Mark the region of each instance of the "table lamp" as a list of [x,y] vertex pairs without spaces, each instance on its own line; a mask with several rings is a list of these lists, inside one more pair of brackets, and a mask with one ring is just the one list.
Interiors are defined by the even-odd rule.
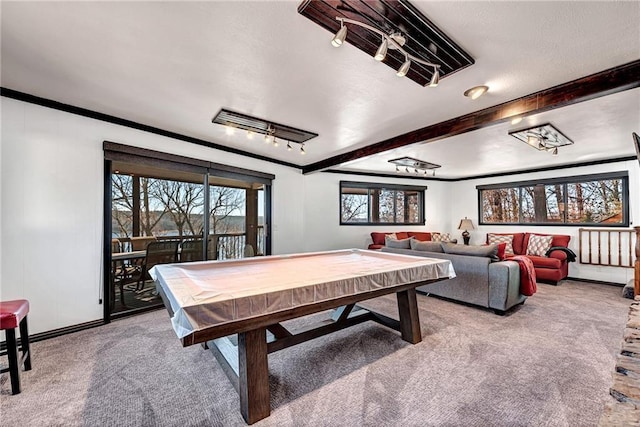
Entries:
[[465,218],[461,220],[459,225],[458,228],[459,230],[463,230],[462,235],[464,241],[464,245],[469,245],[470,238],[470,234],[467,230],[473,230],[474,228],[472,221],[466,217]]

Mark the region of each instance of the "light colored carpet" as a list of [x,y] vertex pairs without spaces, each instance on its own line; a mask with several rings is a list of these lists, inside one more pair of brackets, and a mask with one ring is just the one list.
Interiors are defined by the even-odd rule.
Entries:
[[[419,294],[418,299],[424,340],[415,346],[402,341],[396,332],[370,322],[269,355],[272,415],[255,426],[550,426],[596,426],[606,399],[630,301],[621,297],[621,288],[567,281],[558,287],[540,284],[538,293],[508,316]],[[8,380],[4,382],[0,396],[0,424],[7,426],[243,426],[237,394],[210,352],[198,346],[182,348],[170,325],[167,313],[163,310],[113,322],[105,326],[33,344],[33,371],[22,373],[23,393],[10,397]],[[381,312],[397,316],[395,297],[385,297],[367,302]],[[293,326],[308,322],[309,318],[289,323]]]

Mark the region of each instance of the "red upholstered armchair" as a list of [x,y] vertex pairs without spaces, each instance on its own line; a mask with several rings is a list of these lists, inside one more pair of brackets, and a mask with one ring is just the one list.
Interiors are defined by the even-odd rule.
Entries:
[[[530,237],[533,235],[548,236],[553,236],[551,247],[563,247],[567,249],[571,236],[567,235],[556,235],[537,233],[489,233],[494,235],[503,236],[513,235],[512,243],[514,255],[524,255],[531,259],[535,269],[537,280],[555,285],[561,280],[568,276],[568,262],[567,255],[564,251],[558,250],[551,251],[547,256],[526,255]],[[489,235],[487,235],[487,243],[489,240]]]

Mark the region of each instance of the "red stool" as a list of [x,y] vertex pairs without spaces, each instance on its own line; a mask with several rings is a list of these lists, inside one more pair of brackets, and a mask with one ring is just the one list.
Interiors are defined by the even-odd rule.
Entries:
[[[25,372],[31,370],[31,361],[29,347],[29,340],[27,324],[27,315],[29,311],[29,302],[26,300],[15,300],[11,301],[0,302],[0,330],[5,330],[6,338],[7,355],[9,360],[9,367],[0,370],[0,373],[10,372],[12,394],[20,394],[20,385],[19,368],[23,363]],[[22,356],[18,364],[18,352],[16,336],[16,330],[19,326],[20,332]]]

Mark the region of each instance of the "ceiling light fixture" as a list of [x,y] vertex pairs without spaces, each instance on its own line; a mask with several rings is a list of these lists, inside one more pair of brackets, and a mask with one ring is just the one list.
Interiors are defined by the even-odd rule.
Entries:
[[548,123],[541,125],[515,131],[510,131],[509,134],[517,139],[538,150],[548,152],[555,156],[558,156],[558,147],[574,144],[573,142],[553,126]]
[[518,124],[519,123],[523,120],[522,116],[517,116],[511,119],[511,124],[514,125]]
[[468,97],[474,100],[478,98],[484,94],[488,91],[489,87],[485,85],[481,85],[483,86],[476,86],[469,89],[464,92],[464,96]]
[[403,158],[392,159],[387,162],[394,164],[396,172],[401,172],[400,167],[404,167],[404,171],[407,173],[411,173],[410,169],[413,169],[413,173],[418,174],[422,174],[427,175],[428,170],[433,170],[435,177],[435,169],[442,167],[439,165],[425,161],[409,157],[401,157]]
[[432,77],[427,87],[434,87],[438,85],[440,77],[439,72],[440,65],[419,58],[408,53],[403,47],[406,41],[405,37],[399,33],[387,34],[376,28],[364,23],[347,18],[339,17],[334,18],[340,22],[340,28],[333,38],[331,42],[334,47],[341,47],[345,40],[347,35],[347,27],[345,23],[353,24],[362,27],[379,35],[382,37],[382,41],[373,58],[378,61],[384,61],[388,49],[396,50],[404,55],[405,61],[395,75],[403,77],[408,73],[412,63],[413,62],[428,66],[433,68]]
[[291,151],[294,143],[301,145],[301,153],[304,154],[303,143],[313,138],[318,136],[318,134],[251,116],[224,109],[221,109],[211,122],[224,126],[227,132],[238,129],[246,131],[246,135],[248,139],[253,139],[256,134],[264,135],[264,142],[267,144],[271,143],[275,147],[286,144],[287,150]]

